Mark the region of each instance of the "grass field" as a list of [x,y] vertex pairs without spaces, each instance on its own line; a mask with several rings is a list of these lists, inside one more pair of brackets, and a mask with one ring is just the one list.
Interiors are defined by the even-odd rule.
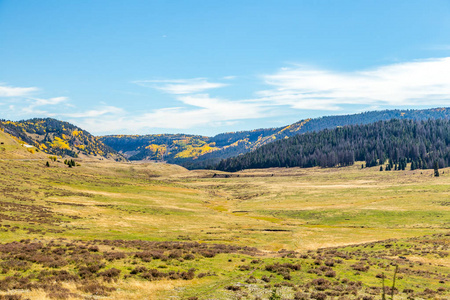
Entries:
[[[377,168],[362,169],[358,166],[328,169],[268,169],[227,173],[203,170],[189,171],[177,166],[155,163],[121,163],[93,160],[78,161],[82,165],[70,169],[60,160],[45,167],[46,160],[16,160],[22,158],[10,154],[0,157],[1,220],[0,235],[0,293],[14,299],[56,299],[100,297],[108,299],[237,299],[361,299],[381,299],[383,275],[385,277],[386,293],[390,295],[395,266],[399,265],[394,293],[396,299],[448,299],[450,276],[450,169],[442,169],[440,177],[434,177],[431,170],[379,172]],[[26,159],[44,155],[27,153]],[[24,150],[14,146],[12,141],[11,148],[19,153]]]

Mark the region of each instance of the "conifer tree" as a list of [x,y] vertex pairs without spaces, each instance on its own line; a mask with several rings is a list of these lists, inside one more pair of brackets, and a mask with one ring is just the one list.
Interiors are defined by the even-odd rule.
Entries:
[[434,175],[435,177],[439,177],[439,166],[437,161],[435,161],[434,164]]

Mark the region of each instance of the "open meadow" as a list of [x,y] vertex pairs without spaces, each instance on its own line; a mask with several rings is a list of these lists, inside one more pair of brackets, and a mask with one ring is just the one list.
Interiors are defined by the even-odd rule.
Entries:
[[[159,163],[123,163],[94,160],[79,160],[79,166],[70,168],[60,159],[46,167],[47,160],[19,160],[6,157],[0,161],[1,210],[0,215],[0,294],[11,299],[255,299],[382,299],[383,276],[387,297],[394,293],[395,299],[448,299],[450,295],[450,169],[442,169],[440,177],[434,177],[432,170],[380,172],[377,167],[361,169],[360,163],[346,168],[312,169],[291,168],[252,170],[230,173],[207,170],[189,171],[181,167]],[[392,279],[396,276],[394,290]]]
[[225,1],[203,0],[167,1],[122,1],[0,0],[0,300],[450,300],[450,0],[412,1],[371,1],[289,0]]

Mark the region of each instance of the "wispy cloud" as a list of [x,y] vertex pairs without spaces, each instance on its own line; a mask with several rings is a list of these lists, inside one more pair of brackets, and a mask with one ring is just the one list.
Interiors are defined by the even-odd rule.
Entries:
[[206,94],[196,94],[194,95],[182,96],[178,98],[183,106],[159,109],[138,115],[133,115],[122,110],[111,111],[108,115],[99,115],[99,118],[93,118],[89,117],[85,114],[72,114],[71,117],[79,119],[74,122],[88,128],[95,128],[95,132],[141,132],[146,129],[148,133],[154,128],[177,129],[184,130],[195,127],[204,126],[221,126],[237,120],[258,118],[266,116],[270,113],[265,105],[251,101],[233,101],[217,98],[213,98]]
[[112,106],[104,106],[98,109],[97,109],[80,112],[61,114],[63,115],[72,118],[92,118],[101,116],[106,115],[114,115],[123,114],[125,111],[121,108],[116,107]]
[[196,107],[193,109],[183,108],[165,109],[161,109],[144,115],[143,118],[153,120],[152,122],[158,125],[154,127],[182,129],[202,125],[213,125],[217,122],[236,120],[259,118],[265,116],[268,112],[268,107],[257,103],[243,100],[237,101],[233,101],[211,97],[207,94],[198,94],[180,97],[178,99],[185,104]]
[[291,68],[284,68],[273,74],[263,76],[264,82],[273,88],[264,90],[257,93],[261,100],[280,105],[288,105],[296,109],[340,110],[343,105],[391,106],[446,105],[450,104],[450,58],[441,58],[437,59],[422,60],[379,67],[369,70],[350,72],[336,72],[299,66]]
[[38,91],[38,88],[34,87],[13,87],[0,84],[0,97],[21,97],[28,96],[34,92]]
[[26,98],[24,102],[28,104],[20,108],[20,115],[36,116],[36,115],[52,117],[58,114],[55,112],[50,112],[46,110],[38,109],[38,107],[47,106],[57,106],[69,100],[67,97],[55,97],[51,98]]
[[163,80],[146,80],[134,81],[133,83],[137,84],[141,86],[149,87],[171,94],[185,94],[200,93],[212,89],[219,88],[227,86],[227,84],[214,82],[210,82],[204,78],[194,78],[192,79],[185,79]]
[[40,106],[53,105],[57,105],[67,101],[69,99],[66,97],[54,97],[52,98],[45,99],[41,98],[30,98],[33,102],[34,100],[33,106]]
[[262,76],[262,80],[269,88],[255,92],[255,97],[248,99],[230,100],[198,92],[206,90],[226,86],[221,83],[214,83],[204,78],[188,79],[143,81],[138,84],[157,89],[172,94],[179,104],[173,107],[168,107],[138,114],[131,114],[121,109],[92,111],[71,115],[89,128],[93,128],[98,132],[151,132],[157,129],[177,129],[184,131],[194,128],[214,127],[246,120],[278,115],[282,117],[286,107],[296,110],[300,113],[309,110],[334,111],[360,111],[363,106],[367,110],[375,108],[380,109],[389,107],[438,106],[450,104],[450,58],[440,58],[387,65],[372,69],[349,72],[339,72],[296,65],[289,68],[283,68],[274,73]]
[[[177,102],[174,106],[145,111],[131,112],[127,106],[118,107],[102,103],[95,109],[74,107],[66,97],[38,98],[29,96],[38,88],[20,88],[0,86],[0,94],[3,104],[11,104],[10,111],[14,110],[17,116],[53,116],[68,120],[96,134],[113,133],[149,133],[169,130],[211,132],[210,128],[221,127],[252,119],[279,116],[282,121],[287,108],[299,114],[299,118],[308,117],[307,110],[338,111],[349,113],[362,110],[381,109],[394,107],[435,106],[450,106],[450,58],[437,58],[387,65],[371,69],[348,72],[340,72],[298,65],[280,69],[272,74],[267,74],[260,77],[266,88],[255,92],[251,99],[228,99],[211,95],[213,89],[227,86],[227,84],[212,81],[206,78],[155,80],[138,81],[133,83],[159,90],[169,94]],[[235,79],[223,77],[222,81]]]

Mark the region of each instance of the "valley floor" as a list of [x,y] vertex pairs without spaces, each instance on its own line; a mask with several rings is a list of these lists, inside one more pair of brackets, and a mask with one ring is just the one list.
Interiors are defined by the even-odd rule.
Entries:
[[[201,170],[189,171],[177,166],[154,163],[123,163],[100,161],[78,161],[82,165],[71,168],[61,162],[50,162],[50,167],[45,167],[45,161],[12,160],[0,160],[1,211],[0,216],[0,294],[25,299],[90,299],[95,296],[110,299],[272,299],[381,299],[383,279],[388,297],[393,290],[396,299],[447,299],[450,295],[450,258],[450,169],[442,169],[439,177],[433,177],[433,170],[397,171],[381,172],[376,168],[361,169],[358,165],[344,168],[278,169],[250,170],[234,173]],[[394,275],[397,281],[392,289]]]

